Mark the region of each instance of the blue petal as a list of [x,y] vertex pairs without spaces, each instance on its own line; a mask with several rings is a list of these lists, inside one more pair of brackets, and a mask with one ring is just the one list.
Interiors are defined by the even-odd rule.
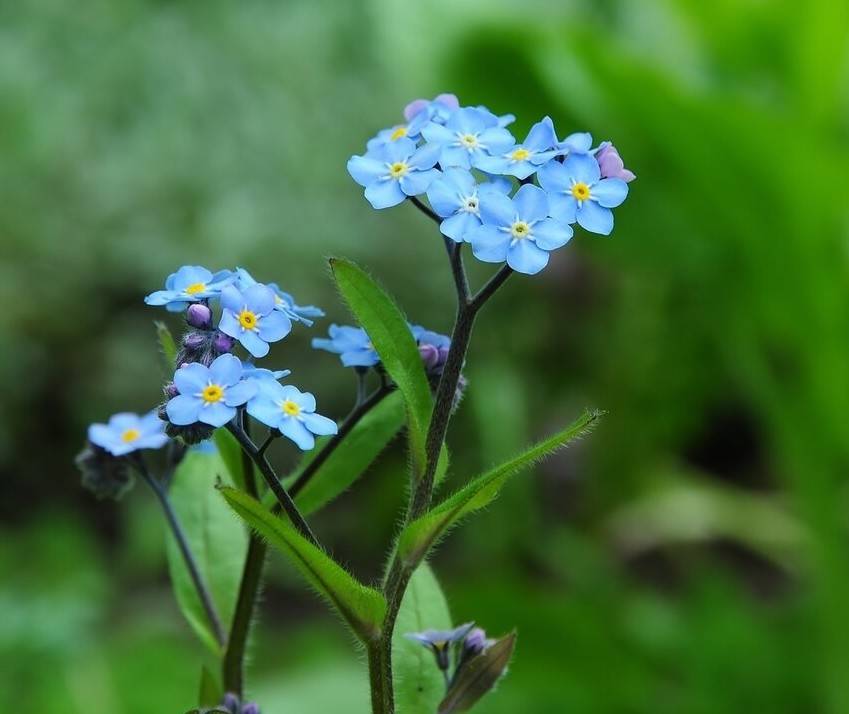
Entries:
[[508,173],[508,170],[512,163],[511,161],[503,156],[487,156],[482,154],[474,156],[473,165],[477,168],[491,174],[503,174]]
[[235,417],[236,413],[236,409],[221,402],[216,402],[200,408],[198,415],[198,421],[202,422],[214,427],[221,427]]
[[291,332],[292,325],[291,321],[285,313],[278,311],[274,311],[259,320],[258,327],[259,336],[266,342],[274,342],[282,339]]
[[272,428],[277,428],[282,420],[284,415],[279,405],[271,398],[264,394],[260,394],[251,399],[248,403],[247,408],[247,412],[255,419]]
[[586,153],[589,152],[592,145],[592,137],[590,133],[584,132],[576,132],[568,136],[561,142],[557,145],[559,149],[564,149],[570,152]]
[[221,291],[220,302],[222,307],[237,313],[241,310],[245,303],[241,292],[234,286],[231,285],[226,287]]
[[432,144],[424,144],[409,158],[408,163],[411,167],[421,170],[431,169],[436,163],[442,150],[440,146]]
[[600,178],[600,169],[598,163],[595,158],[587,154],[572,153],[568,156],[563,164],[568,176],[577,182],[581,182],[591,185],[595,184]]
[[244,404],[254,396],[258,390],[258,386],[256,380],[244,380],[230,387],[225,390],[225,405],[233,407],[240,406]]
[[625,181],[615,178],[609,178],[601,180],[591,188],[591,197],[597,201],[601,206],[608,208],[613,208],[622,204],[628,194],[628,185]]
[[481,195],[479,205],[481,221],[486,225],[501,226],[508,226],[512,224],[516,215],[516,211],[512,201],[508,196],[495,192],[488,192]]
[[211,282],[213,276],[211,272],[202,266],[183,266],[175,273],[173,281],[173,289],[181,292],[191,285],[198,283],[207,283]]
[[549,205],[546,192],[534,185],[527,184],[520,187],[513,198],[513,201],[516,212],[521,219],[530,223],[544,219],[549,215]]
[[240,380],[242,373],[242,363],[237,357],[231,354],[223,354],[216,358],[209,366],[209,380],[216,384],[224,386],[228,386],[236,384]]
[[430,204],[434,211],[440,216],[445,217],[453,215],[457,209],[461,207],[460,199],[460,195],[457,189],[455,180],[452,178],[452,174],[459,173],[469,173],[458,169],[449,169],[439,178],[432,182],[427,191],[427,197]]
[[542,152],[551,149],[555,144],[557,140],[552,121],[547,115],[539,122],[533,126],[523,144],[524,147],[533,152]]
[[611,210],[603,207],[593,201],[584,201],[582,206],[577,209],[577,220],[578,224],[588,231],[604,235],[609,235],[613,228],[613,214]]
[[476,258],[485,262],[502,262],[506,259],[507,251],[511,238],[507,233],[491,226],[484,225],[468,233],[465,238],[472,246],[472,251]]
[[140,437],[139,439],[131,444],[136,449],[158,449],[165,445],[169,441],[169,437],[164,433],[159,434],[152,434]]
[[571,194],[555,193],[549,193],[550,215],[562,223],[568,224],[576,222],[577,201]]
[[158,416],[158,410],[153,410],[142,416],[139,422],[139,427],[142,433],[146,435],[160,434],[164,432],[165,422]]
[[568,225],[554,219],[549,218],[534,225],[532,230],[533,238],[537,245],[541,248],[548,251],[561,247],[567,243],[573,236],[573,229]]
[[219,322],[218,329],[225,334],[237,339],[239,338],[242,332],[242,328],[236,316],[231,310],[226,309],[222,311],[221,318]]
[[166,406],[166,412],[170,422],[176,425],[188,425],[198,422],[198,414],[202,406],[202,401],[196,397],[181,394],[169,400]]
[[536,171],[538,167],[529,160],[524,161],[510,162],[509,166],[501,173],[514,176],[522,180],[526,179]]
[[360,348],[358,349],[344,352],[340,355],[343,366],[350,367],[372,367],[380,362],[379,357],[375,351]]
[[388,144],[383,147],[380,152],[385,159],[387,163],[402,162],[407,162],[416,150],[415,142],[408,138],[404,137]]
[[302,423],[314,434],[319,435],[327,435],[336,434],[338,430],[337,423],[328,418],[318,414],[310,413],[301,414]]
[[270,288],[265,285],[258,283],[247,288],[243,293],[244,302],[247,308],[258,315],[266,315],[274,310],[275,302],[274,292]]
[[386,179],[373,183],[366,188],[365,193],[366,198],[375,209],[381,209],[391,207],[399,204],[405,200],[406,196],[399,185],[398,181]]
[[564,165],[556,161],[552,161],[538,169],[537,176],[540,186],[547,191],[554,193],[567,192],[571,187],[571,183],[569,174]]
[[461,133],[466,133],[477,134],[483,132],[491,123],[480,110],[472,107],[464,107],[453,114],[446,124],[449,128]]
[[432,123],[425,126],[421,131],[422,136],[430,143],[440,145],[448,144],[453,142],[455,138],[454,132],[438,124]]
[[115,434],[110,430],[108,426],[104,424],[91,424],[88,430],[88,439],[91,443],[108,450],[115,444],[117,439]]
[[485,145],[490,154],[501,154],[507,152],[515,143],[515,139],[510,132],[503,128],[493,127],[485,131],[480,135],[479,140],[481,144]]
[[481,225],[479,218],[475,215],[469,212],[463,211],[452,216],[443,221],[440,226],[440,230],[442,234],[450,238],[456,242],[463,242],[467,233]]
[[445,146],[442,150],[439,159],[440,164],[443,168],[456,167],[467,169],[471,166],[471,155],[467,148],[460,146]]
[[172,290],[159,290],[147,295],[144,299],[145,303],[152,306],[160,306],[165,305],[170,302],[176,297],[176,293]]
[[289,417],[284,419],[279,423],[279,428],[282,434],[293,441],[303,450],[309,450],[313,448],[315,444],[315,440],[313,435],[309,431],[299,420]]
[[352,178],[359,184],[366,187],[387,173],[386,164],[375,159],[362,156],[352,156],[347,163],[347,169]]
[[540,248],[530,240],[523,239],[514,242],[509,248],[507,252],[507,262],[509,266],[518,272],[531,275],[536,274],[546,266],[549,260],[549,253]]
[[331,352],[331,353],[340,354],[340,349],[334,340],[323,338],[313,338],[311,342],[312,349],[319,349]]
[[174,383],[181,394],[193,395],[202,391],[204,387],[208,384],[210,377],[209,369],[205,366],[199,363],[190,363],[185,366],[178,368],[174,374]]
[[267,355],[269,351],[269,347],[267,343],[261,339],[255,331],[249,331],[247,330],[240,333],[237,338],[239,341],[251,355],[257,358],[263,357]]
[[424,193],[430,185],[441,173],[435,169],[429,169],[422,171],[411,171],[400,179],[400,188],[407,196],[416,196]]

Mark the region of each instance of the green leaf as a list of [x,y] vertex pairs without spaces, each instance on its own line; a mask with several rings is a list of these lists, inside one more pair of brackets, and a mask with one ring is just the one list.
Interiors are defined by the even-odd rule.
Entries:
[[425,461],[425,442],[432,411],[432,397],[421,358],[407,321],[401,311],[387,294],[368,274],[351,262],[340,259],[331,259],[330,264],[339,290],[357,320],[367,332],[387,372],[403,395],[407,408],[411,446],[417,473],[423,473]]
[[404,637],[405,633],[420,632],[427,629],[447,630],[452,628],[450,612],[444,595],[437,580],[428,564],[424,563],[413,573],[399,611],[393,636],[393,672],[397,709],[406,714],[434,714],[445,692],[444,678],[435,662],[434,655],[423,646]]
[[515,649],[516,633],[514,632],[498,640],[483,652],[466,663],[460,671],[447,694],[439,705],[438,714],[451,714],[468,711],[486,694],[493,689],[505,672]]
[[[362,418],[314,475],[296,498],[296,503],[305,516],[315,512],[346,490],[369,466],[404,425],[404,407],[400,394],[394,393],[385,398]],[[305,463],[290,477],[294,480],[306,464]]]
[[154,323],[157,333],[158,340],[163,363],[163,369],[168,380],[173,376],[176,364],[177,348],[175,341],[171,332],[165,323],[156,320]]
[[243,469],[243,465],[242,450],[237,440],[229,430],[221,428],[213,431],[213,440],[227,469],[233,484],[244,490],[245,484],[245,475]]
[[222,487],[221,492],[234,511],[246,521],[248,525],[275,547],[289,557],[303,575],[338,611],[353,630],[363,640],[373,640],[379,635],[386,608],[386,603],[381,593],[362,584],[326,553],[303,537],[289,522],[272,514],[256,500],[234,488]]
[[408,566],[415,566],[451,526],[467,515],[486,506],[495,499],[504,483],[512,476],[585,434],[594,427],[602,414],[596,411],[587,411],[568,427],[497,467],[475,479],[421,517],[408,525],[401,534],[398,547],[399,555]]
[[223,689],[217,677],[212,673],[206,665],[202,666],[198,700],[199,707],[213,707],[219,703],[222,699],[224,694]]
[[[230,622],[236,601],[247,544],[247,533],[239,521],[219,498],[215,485],[219,478],[227,480],[227,469],[218,453],[193,448],[185,456],[175,473],[169,493],[169,498],[180,522],[203,579],[209,591],[224,627]],[[220,654],[220,649],[176,542],[168,531],[166,548],[169,570],[177,601],[185,617],[203,642],[216,654]]]

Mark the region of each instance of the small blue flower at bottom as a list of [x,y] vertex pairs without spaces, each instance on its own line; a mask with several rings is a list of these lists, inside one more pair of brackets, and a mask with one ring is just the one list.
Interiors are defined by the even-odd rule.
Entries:
[[587,154],[571,153],[563,163],[552,162],[541,168],[538,174],[540,185],[548,192],[551,215],[563,223],[577,223],[590,232],[606,235],[611,233],[614,223],[612,208],[619,206],[628,195],[628,184],[620,178],[601,178],[601,169],[595,157]]
[[174,273],[170,274],[166,280],[165,289],[152,293],[145,297],[145,303],[154,306],[165,306],[168,311],[178,312],[186,308],[190,304],[206,299],[217,297],[223,288],[235,280],[235,276],[230,270],[223,270],[214,274],[206,268],[199,266],[183,266]]
[[447,670],[450,664],[449,659],[451,645],[458,642],[462,641],[475,625],[472,621],[451,630],[427,630],[420,632],[405,633],[404,637],[431,650],[435,656],[440,669]]
[[245,379],[241,361],[232,354],[225,354],[218,357],[207,367],[199,363],[190,363],[176,370],[173,381],[179,394],[168,401],[166,411],[170,422],[175,425],[183,426],[201,422],[214,427],[221,427],[233,418],[237,412],[236,407],[243,405],[256,394],[258,388],[256,379]]
[[547,195],[543,190],[533,185],[528,184],[520,187],[512,199],[498,192],[489,192],[481,197],[481,219],[483,225],[467,234],[466,239],[472,245],[473,255],[485,262],[506,262],[515,271],[527,274],[535,274],[547,265],[550,251],[563,246],[570,240],[573,234],[572,228],[566,224],[549,217],[549,204]]
[[418,149],[413,141],[405,137],[368,151],[364,156],[352,156],[347,165],[349,173],[355,181],[365,188],[365,197],[375,209],[382,209],[400,204],[409,196],[416,196],[424,193],[435,178],[440,174],[434,167],[442,149],[439,145],[426,144]]
[[314,338],[311,344],[314,349],[319,349],[340,355],[342,364],[347,367],[372,367],[380,363],[380,358],[373,346],[370,339],[364,329],[358,327],[332,324],[329,329],[330,339],[322,338]]
[[265,380],[259,384],[258,392],[248,401],[247,410],[250,415],[272,429],[278,429],[285,436],[293,441],[303,450],[311,450],[315,445],[315,435],[329,435],[337,433],[338,427],[334,421],[315,412],[316,400],[311,393],[302,392],[292,385],[282,385],[275,381]]
[[155,410],[143,415],[138,415],[134,413],[124,412],[113,415],[107,424],[96,423],[91,425],[88,430],[88,440],[93,444],[109,452],[114,456],[122,456],[140,449],[159,449],[170,439],[165,433],[165,425]]
[[283,312],[275,310],[274,292],[267,286],[257,283],[241,291],[234,286],[227,286],[221,294],[222,315],[218,327],[221,332],[239,341],[253,357],[263,357],[269,353],[269,343],[281,340],[291,331],[292,325],[290,318]]

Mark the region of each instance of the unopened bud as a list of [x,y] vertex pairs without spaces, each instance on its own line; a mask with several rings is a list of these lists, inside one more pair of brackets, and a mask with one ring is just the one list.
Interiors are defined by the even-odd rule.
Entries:
[[167,399],[171,399],[177,396],[179,392],[176,386],[173,382],[169,382],[164,385],[163,391]]
[[235,341],[229,336],[219,331],[213,339],[213,348],[220,354],[226,353],[231,351],[235,343]]
[[190,326],[201,329],[210,329],[212,322],[212,313],[210,309],[207,305],[200,303],[194,303],[189,306],[186,312],[186,321]]
[[439,349],[430,344],[420,344],[418,349],[423,361],[425,369],[429,372],[434,370],[438,366],[440,358]]
[[239,709],[240,705],[238,697],[234,694],[229,692],[224,695],[222,702],[222,706],[229,712],[233,714],[239,714]]
[[182,342],[183,346],[188,350],[198,350],[202,348],[206,342],[206,338],[203,334],[195,332],[189,332],[184,335]]
[[485,631],[480,628],[473,628],[466,637],[463,643],[463,654],[467,657],[477,655],[485,649],[488,643]]
[[253,702],[249,702],[243,706],[241,710],[241,714],[260,714],[260,710],[257,704]]

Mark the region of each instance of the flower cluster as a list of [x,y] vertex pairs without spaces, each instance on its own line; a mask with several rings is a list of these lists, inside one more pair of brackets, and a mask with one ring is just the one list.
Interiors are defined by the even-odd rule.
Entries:
[[455,95],[443,94],[431,101],[415,100],[404,109],[405,122],[382,131],[368,142],[366,154],[348,160],[348,172],[365,190],[365,196],[376,210],[394,206],[409,198],[426,196],[434,213],[441,219],[441,233],[457,243],[469,242],[476,257],[485,262],[506,263],[515,271],[534,275],[548,264],[549,252],[565,245],[571,239],[575,222],[589,232],[607,235],[613,230],[613,209],[621,204],[629,193],[627,183],[634,179],[611,142],[603,142],[593,149],[589,133],[575,133],[559,140],[551,118],[545,117],[533,126],[521,142],[506,128],[514,119],[513,115],[497,116],[484,106],[461,107]]

